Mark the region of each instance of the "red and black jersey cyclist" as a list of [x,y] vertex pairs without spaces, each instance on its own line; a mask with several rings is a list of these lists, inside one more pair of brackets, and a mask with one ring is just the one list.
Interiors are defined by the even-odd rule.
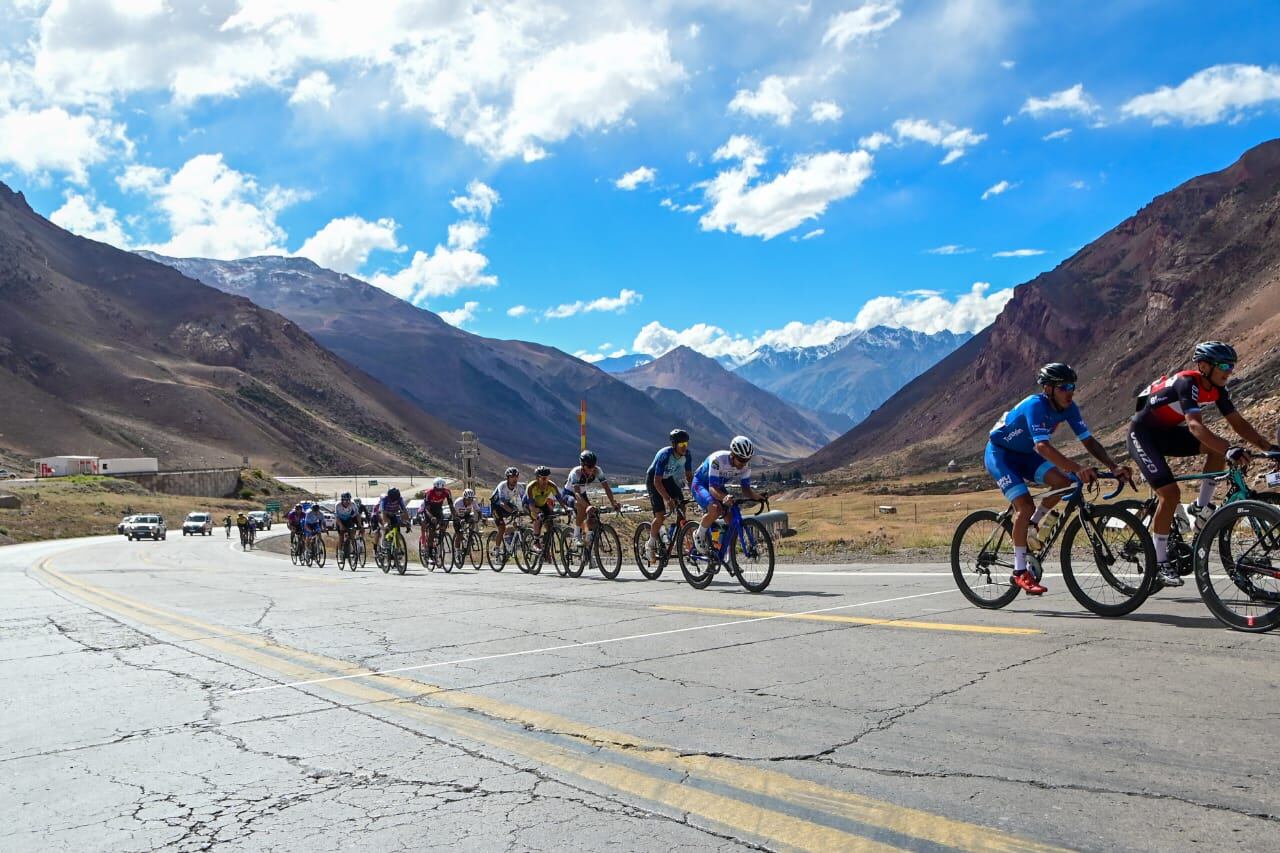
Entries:
[[1029,396],[1004,415],[991,431],[984,456],[985,466],[1015,510],[1012,537],[1015,552],[1013,582],[1029,594],[1038,595],[1047,591],[1028,567],[1034,559],[1028,552],[1029,533],[1060,500],[1060,496],[1043,499],[1038,509],[1029,493],[1028,482],[1040,483],[1055,489],[1068,487],[1071,475],[1088,485],[1097,478],[1096,470],[1073,461],[1055,448],[1050,440],[1057,427],[1065,421],[1090,454],[1109,468],[1113,475],[1127,482],[1131,480],[1131,472],[1115,463],[1097,439],[1093,437],[1073,399],[1077,380],[1076,371],[1064,362],[1043,365],[1036,378],[1042,393]]
[[434,536],[445,528],[444,510],[446,506],[452,507],[453,498],[444,478],[438,477],[433,481],[432,488],[425,492],[423,496],[423,501],[419,509],[419,522],[425,535],[430,528],[430,535]]
[[[1276,449],[1234,407],[1226,386],[1238,360],[1236,350],[1220,340],[1198,343],[1192,353],[1196,367],[1153,382],[1141,395],[1145,402],[1130,423],[1127,442],[1129,451],[1158,497],[1152,528],[1160,577],[1166,586],[1181,586],[1183,582],[1176,567],[1168,559],[1168,538],[1180,496],[1180,489],[1165,458],[1205,455],[1204,472],[1220,471],[1228,462],[1234,465],[1247,461],[1249,453],[1244,448],[1231,446],[1206,426],[1201,415],[1203,406],[1214,405],[1240,437],[1264,451]],[[1205,479],[1201,483],[1198,499],[1190,508],[1198,530],[1214,509],[1212,502],[1215,481]]]

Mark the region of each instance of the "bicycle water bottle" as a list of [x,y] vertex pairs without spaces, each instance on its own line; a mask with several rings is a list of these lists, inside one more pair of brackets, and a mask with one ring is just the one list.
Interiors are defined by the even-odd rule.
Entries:
[[1063,517],[1056,508],[1047,515],[1040,537],[1041,541],[1046,542],[1050,541],[1056,533]]

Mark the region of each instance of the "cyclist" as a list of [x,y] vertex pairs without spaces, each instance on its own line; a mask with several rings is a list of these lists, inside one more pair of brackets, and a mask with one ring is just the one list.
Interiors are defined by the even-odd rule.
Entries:
[[[1236,349],[1220,340],[1197,343],[1191,355],[1196,367],[1153,382],[1139,397],[1140,408],[1130,422],[1127,443],[1130,455],[1139,464],[1145,478],[1157,495],[1157,504],[1152,527],[1160,578],[1166,586],[1177,587],[1183,583],[1176,566],[1168,560],[1168,538],[1180,497],[1180,489],[1168,464],[1166,457],[1205,456],[1204,469],[1206,473],[1221,470],[1226,463],[1237,465],[1249,460],[1246,448],[1231,446],[1204,424],[1202,413],[1203,406],[1214,404],[1238,436],[1264,450],[1276,449],[1234,407],[1226,386],[1237,361]],[[1190,507],[1198,531],[1215,509],[1212,503],[1214,480],[1203,480],[1197,500]]]
[[224,524],[225,524],[226,538],[230,538],[230,531],[232,524],[232,518],[229,514],[225,517]]
[[683,468],[683,478],[686,485],[691,485],[693,479],[692,458],[689,448],[689,432],[678,428],[669,433],[669,445],[659,450],[646,474],[646,489],[654,515],[646,548],[646,557],[651,564],[655,559],[658,537],[668,511],[673,511],[684,498],[683,492],[678,479]]
[[389,529],[393,524],[398,525],[408,522],[409,515],[406,503],[397,487],[391,487],[381,498],[376,509],[381,522],[381,526],[384,530]]
[[586,486],[598,482],[603,488],[607,498],[615,511],[620,511],[620,507],[615,497],[605,474],[599,466],[596,454],[589,450],[582,450],[579,459],[580,465],[571,469],[562,494],[565,505],[573,510],[575,515],[574,538],[575,544],[581,544],[587,509],[591,505]]
[[475,498],[475,492],[468,487],[463,492],[461,497],[454,501],[452,509],[452,525],[454,529],[454,542],[455,550],[462,548],[464,527],[468,525],[478,528],[483,522],[483,517],[480,511],[480,507]]
[[755,491],[751,485],[749,461],[754,455],[753,445],[748,437],[740,435],[732,438],[728,450],[718,451],[708,456],[694,474],[690,484],[692,495],[704,512],[695,535],[695,546],[699,552],[706,553],[710,550],[707,536],[712,524],[734,504],[736,498],[727,491],[728,480],[736,478],[745,498],[765,501],[767,494]]
[[368,524],[373,541],[373,547],[376,549],[380,543],[382,531],[381,518],[381,501],[385,494],[374,502],[372,509],[365,507],[364,508]]
[[453,500],[451,491],[447,488],[445,478],[438,477],[433,481],[432,488],[425,493],[419,512],[420,525],[428,532],[428,536],[432,539],[445,528],[444,511],[445,506],[452,506]]
[[237,513],[235,521],[239,533],[242,546],[246,544],[250,539],[250,523],[245,512],[242,510]]
[[325,525],[323,513],[318,502],[307,503],[306,511],[301,523],[304,539],[309,539],[324,532]]
[[535,469],[535,481],[527,486],[525,501],[531,516],[535,542],[541,543],[542,524],[544,520],[550,523],[560,502],[559,488],[550,479],[551,469],[543,464]]
[[526,486],[519,482],[519,470],[513,466],[507,468],[504,474],[504,481],[496,486],[490,497],[491,512],[498,529],[499,539],[504,549],[509,545],[506,532],[506,522],[508,518],[515,518],[524,502],[526,493]]
[[350,530],[363,531],[363,522],[359,505],[353,502],[350,492],[342,492],[339,502],[335,507],[334,512],[338,537],[337,547],[340,552],[343,547]]
[[1065,421],[1088,452],[1124,482],[1131,482],[1132,471],[1115,463],[1098,440],[1093,437],[1073,399],[1078,377],[1076,371],[1065,363],[1055,362],[1040,367],[1036,381],[1042,391],[1026,398],[1004,414],[991,430],[984,455],[985,466],[1015,510],[1012,537],[1015,555],[1013,582],[1030,595],[1041,595],[1048,589],[1036,580],[1034,556],[1028,554],[1028,543],[1038,550],[1042,543],[1037,536],[1040,522],[1060,500],[1061,496],[1046,498],[1037,508],[1029,493],[1028,481],[1059,489],[1068,486],[1073,478],[1087,485],[1097,480],[1098,470],[1078,464],[1053,447],[1050,440],[1057,427]]

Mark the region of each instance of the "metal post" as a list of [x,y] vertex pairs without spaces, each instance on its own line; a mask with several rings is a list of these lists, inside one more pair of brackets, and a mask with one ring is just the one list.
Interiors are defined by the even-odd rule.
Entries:
[[579,416],[580,426],[580,450],[585,451],[587,447],[586,438],[586,399],[580,400],[580,412]]

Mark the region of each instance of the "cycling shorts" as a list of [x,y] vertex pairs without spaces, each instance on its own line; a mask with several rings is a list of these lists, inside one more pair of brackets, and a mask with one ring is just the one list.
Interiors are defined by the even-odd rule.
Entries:
[[[652,510],[655,514],[667,512],[665,502],[656,487],[654,473],[649,473],[646,479],[646,489],[651,505]],[[661,480],[662,485],[671,498],[678,503],[683,499],[683,492],[674,478],[667,477]]]
[[555,514],[555,508],[549,501],[541,506],[531,505],[533,512],[540,516],[545,520],[551,520]]
[[715,499],[707,487],[703,486],[695,479],[691,487],[692,496],[702,510],[705,512],[711,504],[715,502]]
[[506,519],[515,517],[518,513],[517,510],[508,507],[496,498],[492,498],[490,502],[491,511],[495,520],[502,521]]
[[1055,469],[1055,465],[1036,453],[1026,453],[1009,450],[988,442],[984,456],[985,466],[1006,499],[1011,501],[1016,498],[1029,493],[1028,482],[1045,485],[1045,478],[1048,472]]
[[1195,438],[1185,424],[1168,428],[1153,428],[1140,423],[1135,419],[1130,422],[1126,442],[1130,456],[1137,464],[1144,478],[1154,490],[1175,482],[1175,476],[1166,461],[1166,457],[1192,457],[1202,455],[1205,451],[1199,440]]
[[561,496],[563,503],[571,510],[575,508],[578,498],[580,497],[584,505],[588,507],[592,505],[588,494],[584,491],[581,495],[577,495],[572,489],[565,489]]

